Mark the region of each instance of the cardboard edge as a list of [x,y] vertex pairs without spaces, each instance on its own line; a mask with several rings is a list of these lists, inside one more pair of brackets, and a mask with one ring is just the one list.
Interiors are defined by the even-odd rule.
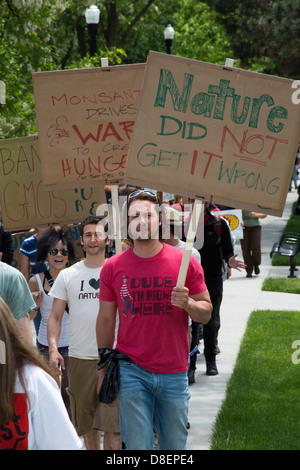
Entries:
[[121,71],[125,69],[130,69],[132,70],[137,69],[146,68],[146,63],[142,63],[138,64],[130,64],[114,65],[106,67],[100,67],[102,66],[96,67],[86,68],[70,69],[60,70],[56,70],[41,72],[33,72],[32,77],[33,79],[37,78],[41,76],[47,76],[73,74],[83,73],[86,74],[90,73],[107,72]]
[[224,197],[216,196],[207,193],[197,194],[195,192],[182,189],[175,186],[171,186],[142,180],[129,177],[124,177],[124,183],[127,184],[140,187],[145,187],[153,189],[161,192],[165,192],[175,194],[182,196],[189,197],[193,199],[197,198],[203,200],[213,202],[215,203],[232,207],[235,209],[241,209],[255,211],[278,217],[282,216],[284,208],[277,209],[268,207],[264,207],[259,205],[254,205],[250,203],[244,202],[239,201]]

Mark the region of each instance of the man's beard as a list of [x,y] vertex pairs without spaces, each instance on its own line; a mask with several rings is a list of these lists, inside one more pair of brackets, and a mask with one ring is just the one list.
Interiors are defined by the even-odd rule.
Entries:
[[97,247],[98,249],[94,251],[88,247],[83,247],[84,251],[90,255],[91,256],[95,256],[100,254],[105,251],[106,243],[102,244]]
[[149,228],[144,230],[143,229],[141,233],[138,226],[137,229],[132,232],[131,232],[129,228],[129,237],[130,235],[131,239],[141,241],[146,241],[144,242],[154,239],[159,239],[159,230],[157,229],[153,230],[153,228]]

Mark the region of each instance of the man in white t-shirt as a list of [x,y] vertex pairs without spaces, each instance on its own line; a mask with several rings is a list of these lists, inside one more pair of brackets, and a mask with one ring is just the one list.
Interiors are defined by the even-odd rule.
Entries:
[[80,224],[81,243],[86,255],[85,259],[62,271],[57,278],[49,294],[54,298],[53,307],[48,322],[48,338],[50,358],[50,365],[56,372],[61,373],[59,367],[64,370],[64,361],[57,348],[63,314],[68,303],[71,334],[69,352],[68,378],[69,382],[68,393],[70,397],[72,420],[79,436],[83,436],[87,450],[100,450],[100,431],[104,431],[104,450],[117,450],[121,448],[121,441],[119,429],[119,415],[117,402],[112,407],[102,403],[97,405],[97,386],[98,376],[97,365],[99,360],[95,329],[99,303],[99,280],[100,272],[105,261],[105,248],[110,242],[105,219],[97,216],[89,216]]

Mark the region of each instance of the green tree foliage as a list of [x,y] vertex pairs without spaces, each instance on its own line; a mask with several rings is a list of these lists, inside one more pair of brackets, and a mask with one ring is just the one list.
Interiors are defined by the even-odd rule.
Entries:
[[176,32],[174,48],[176,55],[189,58],[223,65],[227,57],[232,57],[233,52],[226,34],[224,26],[220,23],[216,14],[209,6],[202,2],[196,2],[193,0],[184,0],[181,4],[181,6],[173,15]]
[[[97,41],[98,48],[101,52],[109,50],[125,50],[128,57],[128,61],[132,63],[134,55],[134,46],[132,46],[138,31],[143,35],[142,28],[146,25],[153,35],[155,19],[153,13],[156,9],[157,0],[136,0],[132,1],[116,0],[102,0],[95,2],[100,10],[100,19],[98,28]],[[73,0],[63,2],[64,8],[56,12],[55,19],[52,23],[51,32],[51,41],[55,53],[56,66],[63,69],[83,59],[88,55],[89,49],[89,38],[84,14],[86,7],[90,6],[91,1]],[[140,44],[140,49],[144,49],[146,45],[142,40]],[[151,38],[150,31],[147,39]],[[164,3],[172,3],[168,1]]]
[[0,138],[10,138],[30,135],[37,132],[36,126],[32,80],[32,72],[63,69],[68,66],[73,68],[82,67],[101,66],[100,57],[109,57],[111,64],[120,63],[122,57],[126,56],[124,51],[113,48],[109,50],[104,46],[96,58],[90,58],[83,46],[88,43],[84,14],[85,8],[89,6],[89,2],[50,0],[0,0],[0,80],[4,81],[6,86],[6,103],[0,106]]
[[214,7],[226,29],[235,55],[241,59],[241,67],[246,68],[253,68],[260,64],[261,71],[291,78],[299,78],[300,70],[300,0],[206,0],[207,4]]
[[[176,31],[172,49],[172,54],[208,62],[223,64],[227,56],[235,59],[235,65],[251,68],[259,62],[262,71],[274,72],[273,60],[278,70],[284,68],[288,76],[299,66],[298,30],[300,2],[293,0],[270,1],[246,0],[208,0],[204,2],[189,0],[166,0],[162,2],[155,0],[100,0],[95,2],[101,11],[97,37],[98,52],[91,58],[89,54],[89,37],[84,14],[86,8],[90,6],[91,0],[0,0],[0,79],[6,83],[6,105],[0,105],[0,138],[11,138],[36,133],[32,80],[32,72],[50,70],[101,66],[101,57],[108,57],[111,65],[122,63],[145,63],[150,50],[165,52],[164,30],[170,22]],[[295,43],[288,40],[290,33]],[[292,58],[287,66],[287,58]]]
[[51,62],[50,50],[47,44],[51,20],[50,11],[50,1],[27,0],[26,2],[21,0],[7,1],[1,0],[0,5],[0,79],[6,83],[6,105],[0,105],[0,137],[12,137],[25,135],[35,129],[31,77],[32,71],[41,68],[46,70]]

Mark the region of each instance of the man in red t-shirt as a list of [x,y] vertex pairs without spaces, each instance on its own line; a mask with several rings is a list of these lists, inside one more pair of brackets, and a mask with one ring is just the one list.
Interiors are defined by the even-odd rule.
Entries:
[[[175,287],[184,251],[161,242],[159,235],[161,224],[161,215],[159,211],[159,202],[154,192],[139,189],[128,197],[128,232],[133,242],[133,247],[107,260],[100,275],[100,306],[96,329],[99,348],[113,348],[117,307],[119,311],[119,325],[116,349],[128,357],[129,361],[119,360],[120,376],[119,405],[122,440],[128,450],[151,450],[153,446],[153,428],[158,433],[160,449],[185,449],[187,436],[188,408],[189,396],[187,374],[189,353],[188,330],[188,317],[205,324],[209,321],[212,308],[201,265],[192,257],[188,269],[185,287]],[[104,371],[100,370],[99,387],[103,379]]]

